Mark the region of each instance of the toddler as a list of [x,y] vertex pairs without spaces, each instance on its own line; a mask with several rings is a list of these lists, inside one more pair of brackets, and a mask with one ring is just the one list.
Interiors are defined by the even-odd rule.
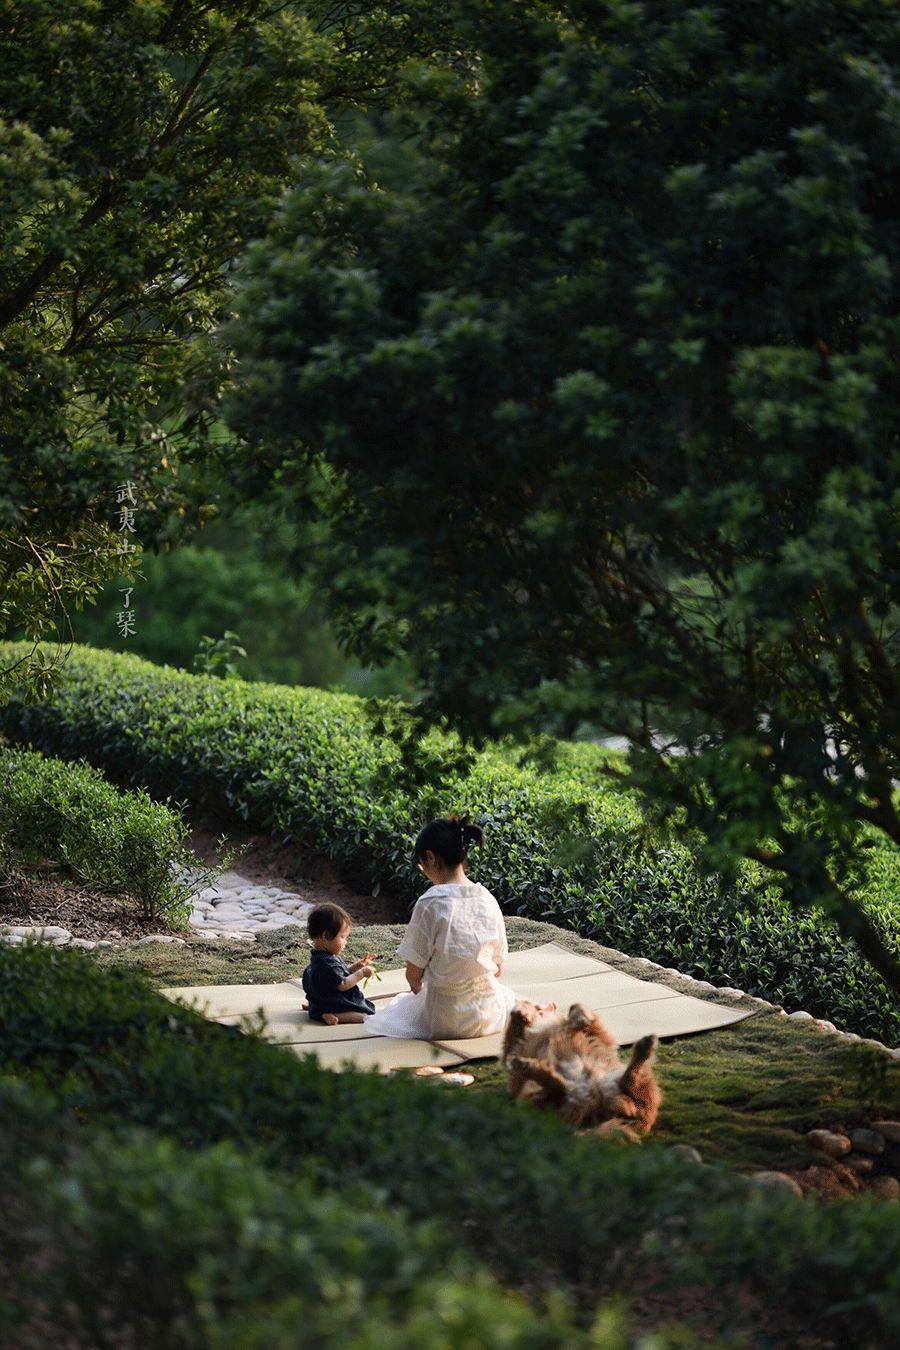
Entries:
[[314,908],[308,918],[308,932],[313,948],[310,961],[302,976],[302,985],[307,996],[309,1016],[312,1020],[330,1025],[345,1023],[361,1023],[376,1010],[374,1003],[365,997],[358,987],[361,981],[376,973],[371,961],[376,957],[371,952],[348,967],[341,957],[352,926],[350,916],[339,905],[325,904]]

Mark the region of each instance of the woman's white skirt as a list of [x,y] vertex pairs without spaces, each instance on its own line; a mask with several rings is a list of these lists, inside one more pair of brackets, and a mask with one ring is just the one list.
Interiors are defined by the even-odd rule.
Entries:
[[382,1008],[376,1000],[377,1012],[366,1019],[366,1029],[377,1035],[411,1039],[459,1039],[489,1035],[503,1030],[516,1000],[515,993],[489,973],[484,978],[457,985],[439,985],[426,979],[422,990],[417,995],[411,992],[398,994]]

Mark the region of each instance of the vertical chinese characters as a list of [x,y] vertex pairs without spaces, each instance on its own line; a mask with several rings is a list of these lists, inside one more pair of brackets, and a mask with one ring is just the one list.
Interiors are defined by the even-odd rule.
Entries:
[[[134,519],[136,503],[134,492],[135,484],[130,478],[116,487],[116,501],[119,506],[119,529],[123,537],[118,551],[122,553],[131,553],[136,551],[136,545],[128,541],[126,532],[135,533]],[[127,637],[135,633],[135,612],[129,600],[134,587],[120,588],[120,594],[124,593],[125,597],[122,607],[116,616],[116,621],[120,636]]]

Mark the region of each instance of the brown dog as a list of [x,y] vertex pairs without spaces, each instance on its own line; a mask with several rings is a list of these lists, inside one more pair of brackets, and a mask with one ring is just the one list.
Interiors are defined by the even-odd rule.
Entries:
[[501,1060],[509,1074],[511,1095],[532,1101],[537,1107],[555,1109],[561,1117],[577,1127],[598,1127],[601,1134],[618,1130],[648,1132],[656,1119],[662,1097],[650,1065],[657,1042],[655,1034],[643,1038],[635,1044],[627,1065],[620,1060],[615,1041],[596,1014],[577,1002],[567,1012],[540,1013],[533,1003],[519,1001],[513,1009],[506,1028]]

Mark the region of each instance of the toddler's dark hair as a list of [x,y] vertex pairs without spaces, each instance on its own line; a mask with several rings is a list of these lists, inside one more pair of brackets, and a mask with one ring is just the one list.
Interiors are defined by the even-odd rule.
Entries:
[[457,865],[467,859],[470,844],[482,845],[484,840],[483,829],[454,813],[445,818],[438,818],[428,823],[420,832],[416,840],[414,850],[414,862],[422,861],[429,850],[451,867]]
[[322,904],[314,908],[308,916],[307,925],[308,934],[311,940],[325,935],[328,939],[335,939],[345,924],[352,926],[352,921],[349,914],[341,907],[335,904]]

